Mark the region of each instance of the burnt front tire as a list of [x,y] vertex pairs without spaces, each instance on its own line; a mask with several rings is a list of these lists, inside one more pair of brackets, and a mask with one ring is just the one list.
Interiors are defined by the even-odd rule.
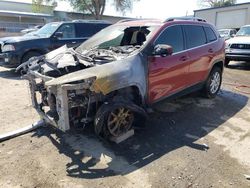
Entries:
[[204,96],[207,98],[214,98],[216,96],[220,89],[222,80],[222,72],[221,68],[217,67],[214,67],[210,73],[210,74],[205,84],[203,91]]
[[136,128],[143,127],[144,122],[147,118],[147,114],[143,108],[129,101],[122,98],[119,98],[119,100],[114,100],[108,103],[103,103],[97,111],[94,122],[94,126],[95,132],[98,136],[105,137],[103,138],[108,139],[112,137],[118,137],[124,134],[132,128]]
[[113,102],[109,103],[104,103],[98,110],[95,117],[94,124],[95,132],[96,134],[105,138],[113,137],[117,137],[125,133],[130,130],[134,122],[135,116],[134,112],[129,108],[126,104],[117,102],[118,103],[114,103]]

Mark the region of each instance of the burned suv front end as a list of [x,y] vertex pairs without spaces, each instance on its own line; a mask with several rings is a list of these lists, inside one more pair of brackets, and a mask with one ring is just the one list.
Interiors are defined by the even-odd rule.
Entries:
[[[19,66],[17,70],[25,72],[24,76],[29,82],[33,105],[41,117],[49,124],[53,125],[63,131],[66,131],[73,127],[85,126],[86,124],[94,121],[95,130],[98,135],[104,131],[106,135],[119,136],[132,128],[136,113],[141,117],[146,115],[143,106],[143,100],[146,95],[146,83],[147,65],[141,49],[147,40],[146,36],[148,36],[151,31],[148,26],[136,26],[130,27],[124,25],[115,30],[111,27],[105,29],[76,49],[68,48],[64,46],[43,56],[33,58]],[[104,37],[110,29],[110,34],[105,39]]]
[[[23,77],[27,79],[29,82],[33,107],[35,108],[41,117],[43,119],[48,123],[55,126],[64,131],[69,130],[71,126],[83,124],[90,121],[91,106],[96,100],[97,97],[102,97],[92,91],[91,92],[91,87],[96,78],[95,76],[75,81],[62,84],[50,84],[50,81],[55,80],[61,76],[84,67],[90,66],[90,64],[79,64],[71,70],[71,66],[75,63],[73,49],[67,49],[65,46],[46,55],[47,56],[36,57],[21,65],[18,69],[27,72]],[[60,62],[61,67],[53,63],[53,58]],[[60,60],[66,61],[61,63]],[[68,63],[72,63],[70,67]]]

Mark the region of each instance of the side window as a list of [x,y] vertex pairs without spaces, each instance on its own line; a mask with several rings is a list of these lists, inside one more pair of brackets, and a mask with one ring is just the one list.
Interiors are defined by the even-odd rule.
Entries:
[[155,42],[155,45],[160,44],[165,44],[169,45],[173,47],[173,53],[175,53],[184,50],[184,45],[183,34],[181,26],[177,25],[175,26],[170,26],[170,27],[165,29],[160,35]]
[[94,29],[94,24],[86,23],[77,23],[76,25],[77,37],[89,37],[91,36],[96,32],[92,29]]
[[99,31],[107,26],[107,24],[90,23],[77,23],[76,25],[76,29],[77,37],[90,37]]
[[205,32],[207,37],[208,42],[211,42],[217,40],[217,38],[213,30],[209,27],[204,27]]
[[202,45],[206,44],[206,36],[202,26],[192,25],[185,25],[184,28],[186,36],[187,46],[188,50],[190,48],[192,48]]
[[63,36],[61,39],[68,39],[75,38],[75,29],[74,24],[64,24],[56,31],[58,32],[62,32]]

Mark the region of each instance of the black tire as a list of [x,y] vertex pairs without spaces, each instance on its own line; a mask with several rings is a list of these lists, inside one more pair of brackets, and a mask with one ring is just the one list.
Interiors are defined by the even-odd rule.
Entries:
[[108,119],[111,113],[120,108],[124,108],[130,110],[131,113],[133,117],[132,121],[130,125],[124,129],[122,133],[124,133],[132,128],[136,123],[137,117],[146,119],[146,115],[143,115],[147,113],[143,110],[143,109],[136,105],[130,102],[124,101],[116,101],[118,102],[113,101],[112,102],[106,103],[103,104],[97,111],[97,112],[95,116],[94,125],[95,133],[99,136],[103,137],[106,139],[111,138],[109,137],[121,136],[119,135],[115,135],[111,133],[109,128],[108,127]]
[[203,89],[203,93],[206,98],[214,98],[216,96],[220,89],[222,80],[222,72],[221,68],[217,67],[214,67],[210,73],[210,74],[207,80]]
[[228,66],[230,62],[230,60],[226,58],[225,61],[224,65],[226,66],[224,67],[228,67]]
[[22,58],[21,63],[23,63],[29,60],[30,58],[35,57],[41,56],[42,54],[38,52],[34,51],[29,51],[31,52],[28,52],[25,54],[24,55]]

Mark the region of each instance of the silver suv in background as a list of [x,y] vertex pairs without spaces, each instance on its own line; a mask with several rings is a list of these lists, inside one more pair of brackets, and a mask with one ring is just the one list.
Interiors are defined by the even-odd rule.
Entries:
[[217,31],[219,32],[219,33],[222,38],[224,38],[224,40],[227,40],[234,37],[235,36],[237,32],[236,29],[221,29]]
[[242,26],[238,32],[236,33],[235,37],[230,39],[226,41],[225,54],[226,52],[225,62],[225,66],[229,66],[228,65],[231,60],[240,61],[250,61],[250,25],[244,25],[246,26]]

